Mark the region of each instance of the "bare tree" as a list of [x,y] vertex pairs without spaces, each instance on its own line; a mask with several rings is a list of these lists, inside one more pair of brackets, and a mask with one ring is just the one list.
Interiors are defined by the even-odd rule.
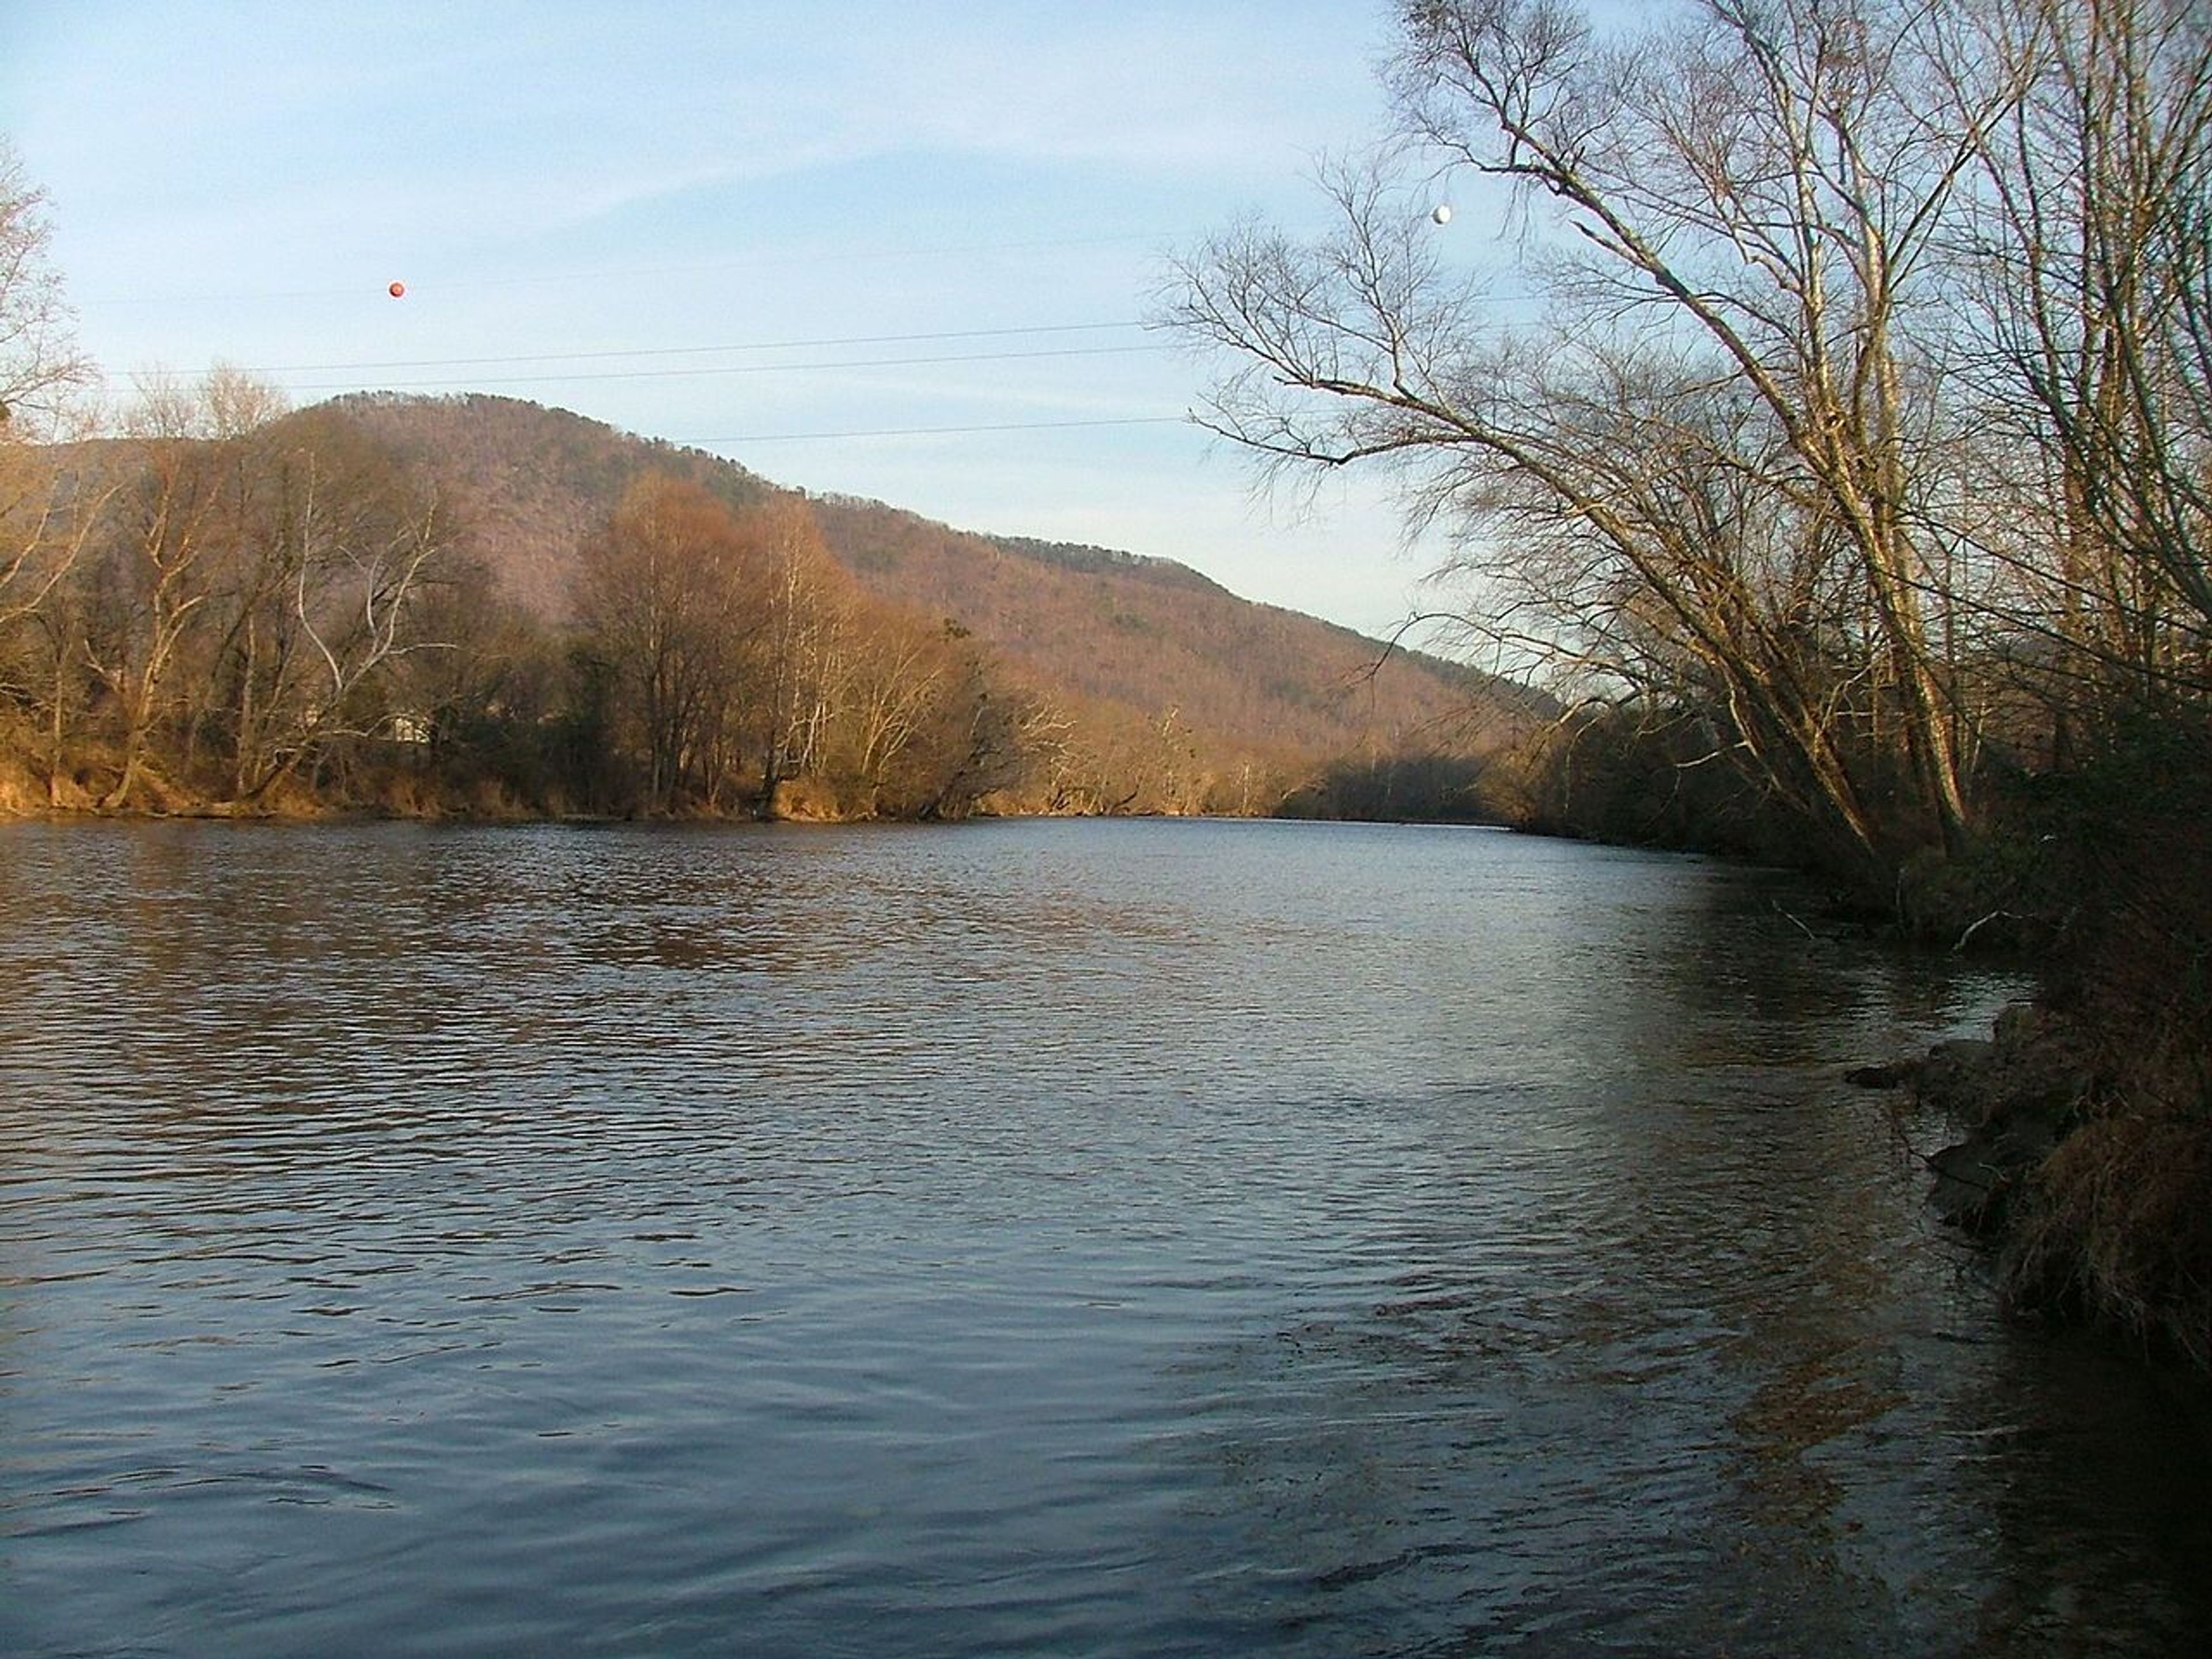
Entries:
[[829,766],[851,787],[861,811],[872,813],[895,767],[923,739],[939,710],[954,667],[947,640],[915,622],[878,607],[857,618],[852,648],[846,660],[840,714],[832,729]]
[[118,714],[118,776],[100,804],[111,809],[131,805],[151,764],[149,750],[185,637],[216,592],[210,580],[221,548],[225,454],[209,433],[204,408],[191,390],[168,381],[149,381],[133,414],[123,483],[115,501],[112,533],[93,578],[93,622],[84,641],[88,659]]
[[687,794],[713,800],[722,793],[734,748],[729,738],[758,611],[748,589],[748,542],[731,508],[698,484],[654,473],[631,486],[600,533],[586,544],[577,598],[579,617],[621,687],[644,763],[647,810],[666,811]]
[[234,685],[231,793],[240,805],[258,805],[334,739],[388,735],[393,714],[371,690],[399,663],[416,651],[442,647],[416,628],[421,599],[450,553],[446,520],[435,495],[410,483],[384,457],[358,441],[312,428],[286,436],[273,461],[274,517],[241,562],[247,583],[232,634],[228,679]]
[[1565,661],[1615,693],[1702,699],[1724,717],[1731,752],[1877,860],[1891,849],[1875,798],[1903,803],[1908,833],[1958,843],[1967,826],[1964,732],[1941,611],[1945,538],[1931,529],[1942,368],[1931,265],[1960,180],[2024,94],[2025,70],[1993,56],[1948,67],[1940,109],[1930,100],[1942,9],[1874,0],[1704,0],[1669,7],[1640,31],[1602,37],[1579,8],[1550,0],[1407,0],[1389,85],[1405,155],[1507,181],[1521,191],[1529,298],[1492,306],[1447,278],[1432,228],[1395,172],[1339,170],[1330,185],[1341,228],[1316,247],[1248,227],[1186,261],[1171,319],[1231,362],[1212,404],[1215,429],[1288,467],[1396,464],[1421,507],[1455,528],[1464,571],[1483,577],[1497,636]]
[[821,769],[852,642],[854,601],[835,566],[811,509],[799,499],[781,496],[747,509],[738,520],[755,570],[753,582],[759,614],[751,680],[760,763],[759,802],[763,810],[772,809],[777,785],[788,777]]
[[2011,632],[2055,647],[2038,653],[2063,714],[2107,695],[2154,709],[2211,692],[2212,580],[2204,561],[2212,520],[2212,13],[2191,0],[2035,0],[1996,44],[2033,70],[2030,88],[2002,125],[1983,136],[1973,213],[1958,234],[1965,309],[1978,353],[1970,364],[1983,417],[2008,441],[1988,471],[2005,489],[2002,507],[1978,524],[1974,544],[2012,578],[1996,606]]
[[51,237],[44,191],[29,184],[12,146],[0,137],[0,626],[35,609],[66,575],[88,540],[102,496],[96,484],[72,472],[53,445],[74,434],[81,412],[73,400],[94,379],[93,367],[77,348],[59,276],[48,262]]
[[11,143],[0,137],[0,431],[17,440],[52,438],[61,428],[69,412],[70,395],[90,381],[94,370],[75,343],[72,315],[64,301],[60,277],[48,263],[52,231],[46,216],[46,194],[29,183]]
[[286,417],[277,396],[234,371],[219,368],[199,382],[149,381],[122,442],[88,461],[117,480],[95,553],[75,585],[67,618],[112,714],[115,779],[101,803],[111,809],[136,805],[150,785],[239,811],[254,809],[338,739],[376,734],[388,713],[373,690],[395,664],[428,644],[413,625],[422,593],[447,554],[447,532],[435,499],[410,483],[389,458],[343,423],[317,414]]

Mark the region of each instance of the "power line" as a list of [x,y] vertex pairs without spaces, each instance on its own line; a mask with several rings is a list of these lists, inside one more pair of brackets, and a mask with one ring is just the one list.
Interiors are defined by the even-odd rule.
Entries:
[[[968,257],[981,254],[1127,245],[1155,240],[1145,233],[1127,232],[1115,234],[920,246],[815,250],[677,264],[616,266],[448,280],[406,278],[414,295],[586,282],[627,281],[642,277],[688,275],[727,270]],[[228,292],[79,295],[73,303],[82,307],[252,302],[282,300],[346,299],[382,301],[386,276],[362,283],[310,289]]]
[[1160,424],[1187,424],[1187,416],[1158,416],[1026,422],[797,433],[755,434],[738,436],[666,441],[684,447],[701,448],[777,442],[831,441],[868,438],[961,434]]
[[[1032,350],[833,360],[816,362],[739,364],[691,368],[594,371],[575,374],[486,377],[397,382],[380,389],[399,391],[483,388],[487,386],[571,383],[594,380],[690,378],[714,375],[770,374],[1017,361],[1156,352],[1167,349],[1158,343],[1121,346],[1062,348]],[[359,380],[295,384],[283,388],[291,392],[341,392],[359,389]]]
[[835,337],[678,347],[646,348],[428,359],[276,365],[249,368],[247,374],[269,374],[380,369],[438,368],[703,355],[723,352],[749,352],[973,339],[1120,330],[1146,326],[1139,319],[1120,321],[1033,325],[878,335]]

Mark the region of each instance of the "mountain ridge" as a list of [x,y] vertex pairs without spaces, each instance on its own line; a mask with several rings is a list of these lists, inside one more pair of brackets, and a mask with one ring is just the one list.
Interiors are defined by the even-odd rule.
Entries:
[[1180,720],[1208,747],[1288,766],[1413,752],[1486,757],[1547,712],[1539,694],[1467,666],[1402,648],[1303,612],[1245,599],[1179,561],[1089,544],[957,528],[879,501],[785,489],[725,457],[624,432],[602,421],[524,400],[472,392],[441,397],[360,392],[316,407],[339,410],[430,476],[455,506],[467,548],[514,603],[544,620],[565,621],[579,549],[630,482],[651,471],[687,477],[739,507],[780,496],[805,500],[836,559],[871,593],[981,640],[1043,691],[1152,724]]

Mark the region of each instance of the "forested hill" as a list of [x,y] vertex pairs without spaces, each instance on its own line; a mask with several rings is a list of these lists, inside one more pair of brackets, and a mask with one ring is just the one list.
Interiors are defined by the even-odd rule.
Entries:
[[738,465],[708,453],[628,434],[600,422],[529,402],[477,393],[438,398],[374,392],[347,396],[321,406],[362,428],[379,446],[426,473],[465,550],[492,573],[504,595],[543,621],[564,622],[569,614],[578,551],[586,537],[603,524],[629,484],[649,472],[665,472],[701,483],[735,507],[754,504],[771,493],[771,487]]
[[[1197,572],[1170,561],[1103,549],[961,532],[880,503],[832,495],[809,501],[831,554],[874,597],[975,637],[1040,690],[1105,726],[1182,728],[1201,759],[1228,767],[1259,757],[1287,770],[1411,754],[1480,757],[1514,738],[1540,710],[1527,690],[1433,658],[1402,652],[1305,615],[1241,599]],[[737,464],[525,401],[479,394],[434,398],[380,394],[342,399],[331,408],[433,476],[465,546],[511,599],[545,621],[566,617],[580,549],[636,477],[659,471],[695,481],[734,506],[751,506],[784,492]]]
[[1197,571],[1171,560],[1087,544],[1060,543],[1025,537],[995,535],[988,539],[1002,550],[1079,571],[1130,574],[1163,586],[1224,594],[1229,591]]
[[965,533],[879,504],[829,497],[813,504],[830,548],[872,592],[967,628],[1032,677],[1081,698],[1099,700],[1156,717],[1172,708],[1194,730],[1212,738],[1301,752],[1337,755],[1431,748],[1483,752],[1505,740],[1527,718],[1527,693],[1472,680],[1464,669],[1409,654],[1306,615],[1243,599],[1180,563],[1128,556],[1063,558],[1058,545]]

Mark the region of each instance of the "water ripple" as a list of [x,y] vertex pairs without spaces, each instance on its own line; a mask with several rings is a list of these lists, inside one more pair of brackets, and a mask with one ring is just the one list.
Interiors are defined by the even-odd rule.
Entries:
[[990,824],[952,832],[13,825],[0,842],[0,1650],[27,1654],[386,1652],[1103,1654],[1796,1651],[1888,1654],[2167,1645],[2212,1614],[2201,1453],[2136,1374],[2005,1331],[1919,1212],[1917,1161],[1839,1068],[1983,1017],[2012,986],[1804,935],[1773,915],[1771,876],[1462,830],[1200,824]]

